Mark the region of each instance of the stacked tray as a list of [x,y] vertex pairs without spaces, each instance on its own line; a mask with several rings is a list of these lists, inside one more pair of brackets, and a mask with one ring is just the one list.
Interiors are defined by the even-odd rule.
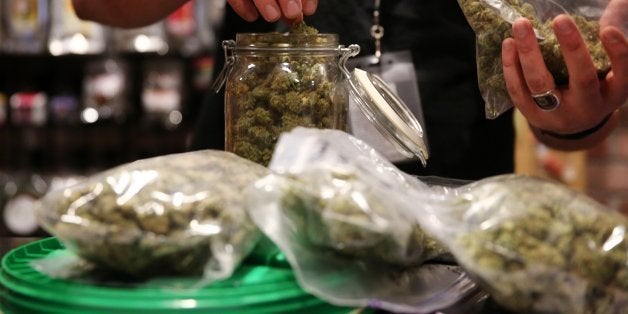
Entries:
[[311,295],[300,288],[290,268],[247,264],[240,267],[231,278],[196,289],[178,289],[173,287],[189,285],[189,278],[165,278],[157,281],[137,282],[106,280],[63,279],[53,278],[35,269],[32,262],[63,250],[64,246],[55,238],[48,238],[21,246],[7,253],[2,259],[0,279],[3,313],[44,313],[48,314],[123,313],[256,313],[353,313],[359,310],[331,305]]

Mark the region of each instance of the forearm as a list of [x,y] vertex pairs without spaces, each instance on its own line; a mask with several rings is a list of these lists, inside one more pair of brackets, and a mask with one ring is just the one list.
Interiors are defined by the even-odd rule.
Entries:
[[569,151],[588,149],[593,147],[600,143],[612,133],[618,123],[621,113],[617,109],[604,121],[600,125],[596,126],[592,129],[583,132],[583,134],[574,136],[567,135],[557,136],[552,135],[538,128],[531,126],[530,127],[533,133],[538,140],[549,147],[560,150]]
[[75,11],[78,17],[85,20],[89,20],[112,26],[128,28],[139,27],[148,25],[158,21],[164,18],[189,0],[72,0]]

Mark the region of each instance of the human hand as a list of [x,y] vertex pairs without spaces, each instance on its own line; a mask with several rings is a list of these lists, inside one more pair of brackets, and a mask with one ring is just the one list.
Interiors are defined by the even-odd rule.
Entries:
[[255,21],[261,15],[267,22],[274,22],[280,20],[290,24],[302,20],[304,15],[311,15],[316,11],[318,0],[226,0],[229,4],[240,17],[249,22]]
[[[513,38],[505,39],[502,46],[502,60],[504,77],[508,91],[514,104],[526,118],[539,139],[544,141],[544,134],[552,134],[546,142],[557,148],[568,149],[579,149],[589,147],[611,132],[601,121],[608,121],[608,117],[628,100],[628,41],[622,32],[618,27],[608,24],[601,28],[601,40],[611,64],[611,69],[604,79],[599,79],[591,57],[573,20],[568,15],[559,15],[553,21],[552,27],[559,43],[569,75],[569,83],[565,86],[557,86],[545,64],[531,24],[528,20],[523,18],[516,20],[513,26]],[[548,91],[552,92],[560,102],[560,106],[550,111],[541,109],[535,102],[531,95],[542,94]],[[580,141],[560,140],[569,138],[560,135],[582,134],[585,130],[600,131],[597,135],[585,133],[585,138]],[[622,11],[626,11],[623,6],[627,4],[628,0],[614,0],[616,6],[622,4]]]
[[619,30],[623,32],[624,36],[628,36],[628,0],[611,0],[606,8],[600,18],[600,28],[603,33],[605,28],[610,26],[618,28]]

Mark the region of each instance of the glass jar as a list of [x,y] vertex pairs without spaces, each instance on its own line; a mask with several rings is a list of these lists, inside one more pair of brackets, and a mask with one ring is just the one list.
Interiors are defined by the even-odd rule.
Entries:
[[[337,34],[298,35],[285,33],[241,33],[236,35],[236,41],[228,40],[223,42],[226,60],[225,68],[217,81],[219,85],[221,80],[226,81],[225,100],[225,149],[238,155],[263,165],[268,165],[276,142],[281,133],[299,126],[314,128],[333,128],[347,131],[348,93],[345,77],[340,69],[339,58],[343,53],[350,53],[351,49],[339,46]],[[353,45],[352,55],[358,54],[359,47]]]

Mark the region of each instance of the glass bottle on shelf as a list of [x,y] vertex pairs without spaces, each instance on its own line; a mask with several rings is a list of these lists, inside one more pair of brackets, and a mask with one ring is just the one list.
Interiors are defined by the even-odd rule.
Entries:
[[50,2],[46,0],[3,0],[0,4],[3,7],[0,9],[4,35],[2,42],[2,46],[3,50],[9,53],[22,54],[37,54],[44,51],[46,37],[48,32],[49,12],[48,4]]
[[71,0],[56,0],[51,2],[51,16],[50,29],[48,41],[48,51],[54,56],[69,54],[96,54],[105,52],[106,40],[106,29],[103,25],[93,22],[81,20],[77,17],[74,11]]

